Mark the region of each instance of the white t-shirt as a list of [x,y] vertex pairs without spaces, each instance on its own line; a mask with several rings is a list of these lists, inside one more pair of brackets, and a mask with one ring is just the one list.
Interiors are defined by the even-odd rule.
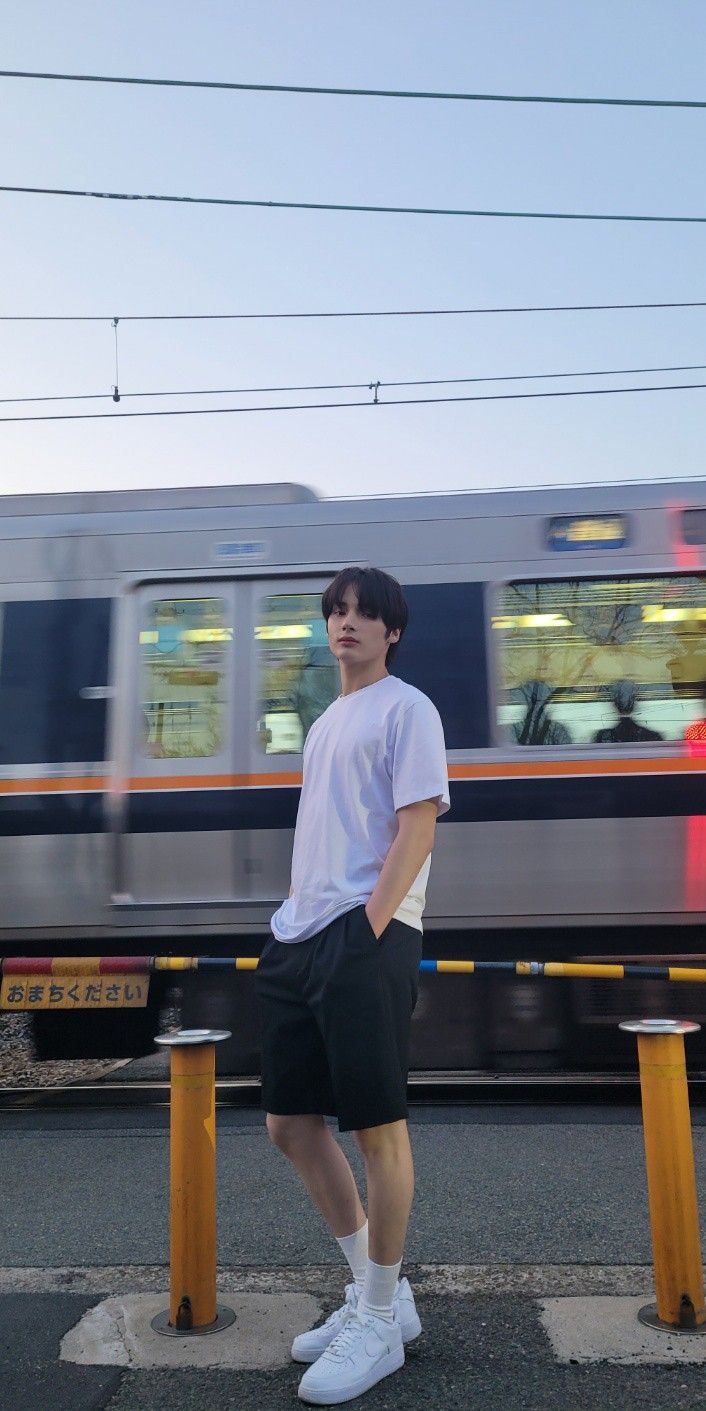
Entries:
[[[439,816],[450,808],[445,746],[440,716],[431,701],[417,689],[390,675],[370,685],[336,699],[314,723],[307,737],[303,758],[304,777],[298,812],[292,860],[292,893],[271,919],[274,936],[281,942],[305,941],[342,914],[369,900],[398,828],[396,809],[426,799],[436,799]],[[430,864],[428,857],[394,917],[420,930]]]

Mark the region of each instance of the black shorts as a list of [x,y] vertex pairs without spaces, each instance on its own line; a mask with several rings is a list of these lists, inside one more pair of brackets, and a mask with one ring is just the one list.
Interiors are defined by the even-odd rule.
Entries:
[[264,946],[256,976],[262,1024],[262,1104],[267,1112],[280,1115],[318,1114],[336,1116],[340,1131],[358,1130],[406,1118],[411,1017],[417,997],[423,933],[393,918],[379,939],[375,937],[363,905],[339,917],[307,941],[285,944],[271,937]]

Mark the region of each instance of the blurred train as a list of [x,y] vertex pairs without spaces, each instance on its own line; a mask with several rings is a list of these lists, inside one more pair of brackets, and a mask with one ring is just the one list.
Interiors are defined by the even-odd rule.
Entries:
[[[321,589],[340,567],[351,562],[383,565],[404,583],[411,617],[394,670],[433,698],[445,723],[452,808],[439,825],[425,917],[425,954],[464,958],[697,957],[703,961],[706,908],[706,482],[327,500],[296,484],[7,497],[0,501],[0,937],[3,954],[251,954],[259,951],[273,910],[287,891],[305,732],[339,689],[320,614]],[[413,1068],[432,1072],[609,1068],[633,1060],[632,1046],[616,1028],[621,1016],[668,1012],[703,1018],[706,993],[693,985],[426,975],[414,1024]],[[155,976],[147,1011],[36,1013],[35,1038],[39,1055],[150,1052],[164,995]],[[235,1074],[258,1072],[251,974],[185,984],[183,1017],[227,1023],[235,1036],[218,1060]],[[700,1034],[689,1051],[703,1060],[706,1048]]]

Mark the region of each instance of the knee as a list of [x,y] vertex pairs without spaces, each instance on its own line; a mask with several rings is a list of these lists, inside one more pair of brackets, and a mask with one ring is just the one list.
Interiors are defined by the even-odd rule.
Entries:
[[375,1162],[396,1163],[410,1154],[409,1138],[406,1121],[401,1121],[356,1131],[354,1135],[366,1165]]
[[323,1119],[312,1116],[298,1116],[279,1115],[268,1113],[266,1119],[266,1125],[269,1137],[275,1147],[287,1156],[291,1156],[312,1134],[312,1127],[318,1127],[323,1125]]
[[271,1141],[276,1148],[286,1154],[291,1147],[295,1134],[295,1128],[296,1118],[268,1113],[266,1119],[267,1130]]

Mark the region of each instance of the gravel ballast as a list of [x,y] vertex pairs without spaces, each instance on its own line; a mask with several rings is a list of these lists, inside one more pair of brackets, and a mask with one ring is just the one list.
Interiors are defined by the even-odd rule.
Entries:
[[0,1015],[0,1083],[5,1087],[47,1087],[70,1084],[104,1076],[114,1070],[124,1067],[129,1060],[121,1059],[85,1059],[37,1060],[34,1055],[32,1039],[32,1017],[30,1013],[5,1012]]

